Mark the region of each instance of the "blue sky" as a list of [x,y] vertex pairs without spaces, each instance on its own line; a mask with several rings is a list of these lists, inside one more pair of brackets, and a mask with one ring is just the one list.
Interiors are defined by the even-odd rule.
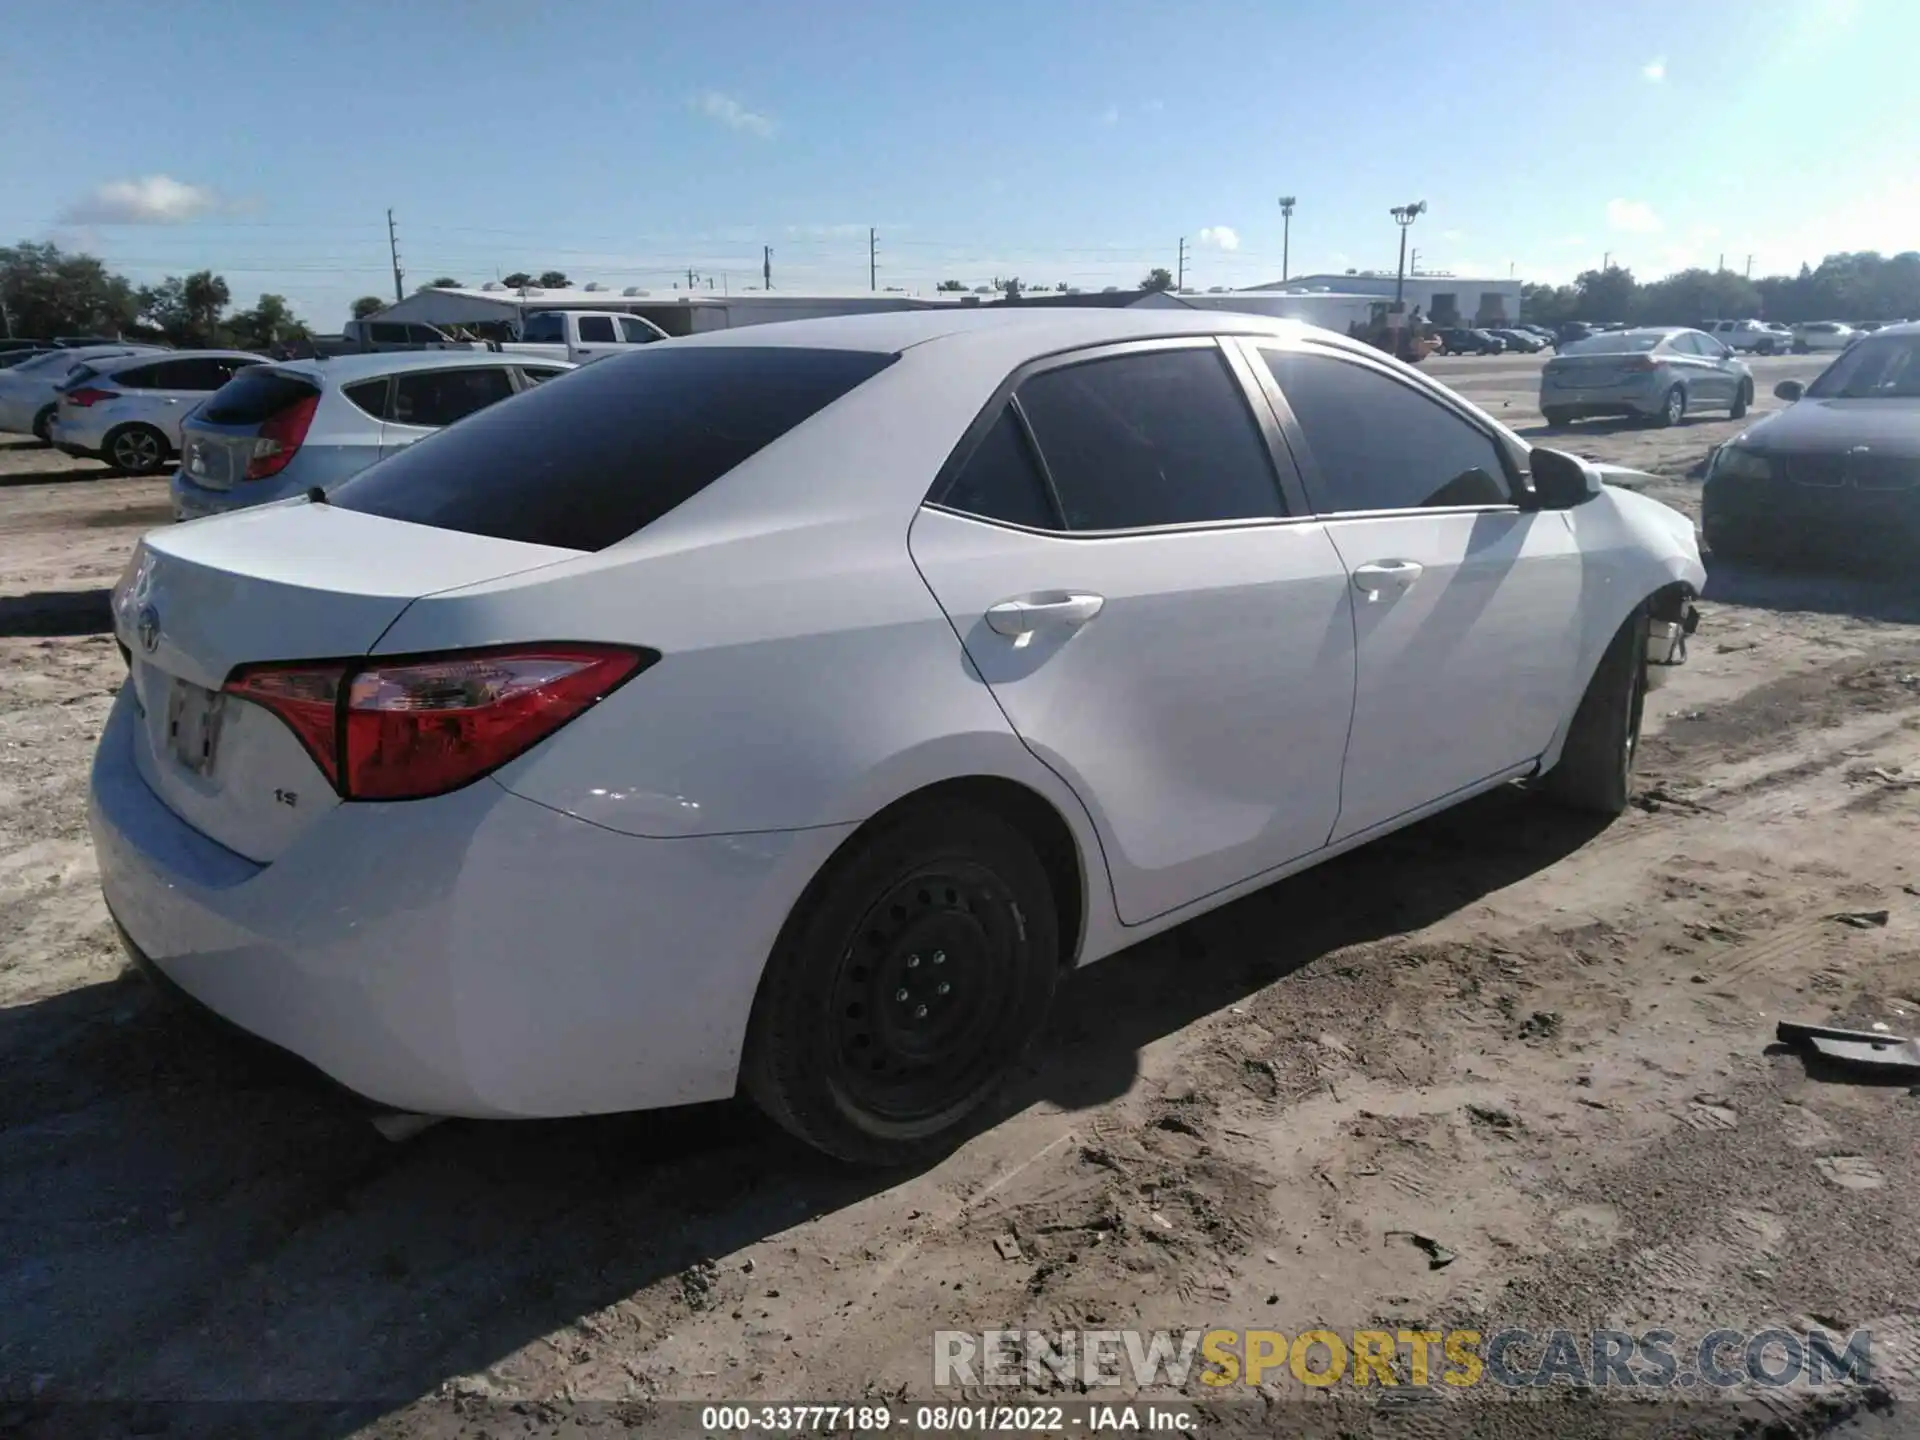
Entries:
[[1128,284],[1190,243],[1189,284],[1254,284],[1280,275],[1280,193],[1295,194],[1292,272],[1395,264],[1394,203],[1429,202],[1411,237],[1423,267],[1561,281],[1611,255],[1647,278],[1690,263],[1790,270],[1831,250],[1920,247],[1920,106],[1912,103],[1920,8],[1913,0],[1611,0],[1599,7],[1555,0],[1107,3],[646,3],[330,0],[326,5],[88,0],[84,21],[14,27],[0,112],[0,236],[84,246],[141,281],[208,265],[227,275],[238,303],[276,290],[312,322],[335,326],[356,294],[391,294],[384,211],[395,209],[408,289],[444,273],[473,284],[519,268],[561,267],[577,280],[668,289],[689,267],[732,286],[757,283],[761,244],[773,245],[776,287],[865,286],[868,225],[880,231],[880,282],[915,287],[1017,274],[1029,283]]

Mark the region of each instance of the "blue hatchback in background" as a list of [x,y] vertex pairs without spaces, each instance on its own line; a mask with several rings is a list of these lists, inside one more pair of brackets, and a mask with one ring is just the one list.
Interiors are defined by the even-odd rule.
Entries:
[[180,463],[170,485],[174,515],[178,521],[226,512],[335,486],[383,458],[472,413],[574,368],[560,361],[525,361],[498,352],[463,350],[356,355],[259,365],[239,373],[181,423]]

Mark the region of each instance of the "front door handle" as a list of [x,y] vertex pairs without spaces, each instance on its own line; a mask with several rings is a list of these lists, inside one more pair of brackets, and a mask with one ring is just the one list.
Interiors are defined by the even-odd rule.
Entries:
[[1392,560],[1370,563],[1356,567],[1351,574],[1354,586],[1367,593],[1369,600],[1377,598],[1381,591],[1390,588],[1405,591],[1423,574],[1424,568],[1418,561]]
[[985,615],[988,626],[997,633],[1011,638],[1028,635],[1043,627],[1078,628],[1094,618],[1104,606],[1104,597],[1097,594],[1081,593],[1061,593],[1002,601],[988,608]]

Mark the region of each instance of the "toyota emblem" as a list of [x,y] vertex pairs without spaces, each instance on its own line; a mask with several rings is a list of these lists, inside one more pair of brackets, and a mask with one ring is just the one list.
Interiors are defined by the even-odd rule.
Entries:
[[149,604],[142,607],[137,614],[136,631],[143,649],[149,653],[155,651],[159,642],[161,630],[160,616],[156,608]]

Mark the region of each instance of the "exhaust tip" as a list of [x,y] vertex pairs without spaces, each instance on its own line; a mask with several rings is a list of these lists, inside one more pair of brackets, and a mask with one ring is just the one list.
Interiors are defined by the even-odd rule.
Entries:
[[398,1111],[384,1111],[371,1117],[371,1123],[384,1139],[397,1144],[411,1140],[427,1130],[443,1122],[445,1117]]

